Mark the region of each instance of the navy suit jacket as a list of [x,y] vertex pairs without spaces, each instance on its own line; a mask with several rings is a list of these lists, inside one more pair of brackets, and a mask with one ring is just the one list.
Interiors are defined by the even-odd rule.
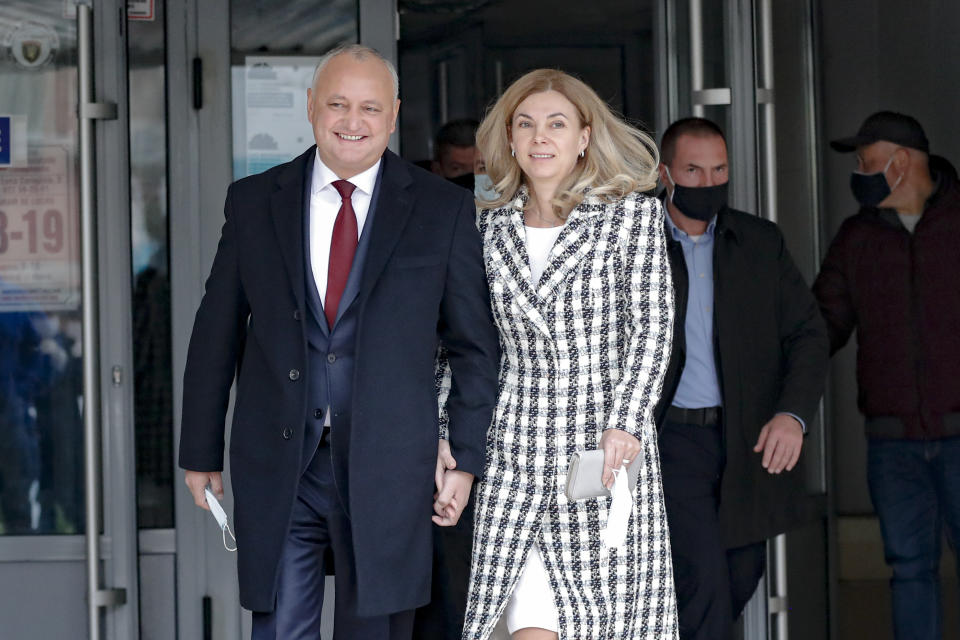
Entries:
[[[196,471],[220,471],[223,465],[225,417],[234,378],[237,385],[230,449],[241,605],[255,611],[273,611],[276,595],[276,573],[307,448],[315,445],[314,411],[328,401],[332,411],[331,449],[338,492],[350,516],[360,615],[376,615],[411,609],[427,603],[430,593],[433,477],[437,454],[438,412],[433,363],[441,339],[449,352],[454,384],[447,404],[451,445],[459,469],[483,476],[486,437],[496,399],[499,343],[491,312],[472,194],[386,152],[354,266],[362,262],[362,272],[343,297],[334,328],[310,326],[317,311],[308,299],[309,281],[304,239],[307,181],[316,154],[313,147],[293,161],[234,183],[228,190],[222,236],[193,329],[185,372],[179,466]],[[321,366],[328,379],[319,385]]]

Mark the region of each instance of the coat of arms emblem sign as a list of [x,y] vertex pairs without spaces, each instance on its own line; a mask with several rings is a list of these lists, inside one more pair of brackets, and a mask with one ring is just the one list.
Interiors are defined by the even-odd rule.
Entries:
[[35,22],[23,22],[13,29],[6,38],[5,44],[11,56],[22,66],[28,68],[38,68],[50,61],[59,48],[59,38],[55,30],[48,25]]

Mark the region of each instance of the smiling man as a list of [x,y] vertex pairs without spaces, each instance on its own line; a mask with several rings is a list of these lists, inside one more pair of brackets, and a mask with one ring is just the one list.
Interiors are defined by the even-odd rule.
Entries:
[[[204,486],[221,495],[225,416],[235,376],[238,382],[230,445],[241,604],[253,612],[253,639],[319,639],[327,557],[336,567],[335,630],[337,637],[394,640],[411,638],[414,609],[429,601],[431,574],[431,519],[440,526],[454,526],[467,502],[474,476],[484,470],[485,438],[496,397],[499,344],[491,314],[471,193],[405,162],[386,149],[399,109],[396,70],[374,50],[350,44],[322,57],[308,93],[308,114],[317,144],[292,161],[233,184],[228,191],[221,239],[194,326],[185,370],[180,462],[196,504],[205,509]],[[454,383],[446,407],[453,466],[446,455],[438,472],[438,414],[433,361],[441,339],[447,348]]]

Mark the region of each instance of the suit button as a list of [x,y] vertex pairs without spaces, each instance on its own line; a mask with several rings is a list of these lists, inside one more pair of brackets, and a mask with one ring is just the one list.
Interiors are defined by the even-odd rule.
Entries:
[[300,374],[299,370],[295,369],[291,369],[289,372],[288,376],[291,381],[295,381],[299,379],[300,378]]
[[293,314],[293,318],[296,322],[301,320],[301,312],[298,310],[294,310]]
[[323,410],[319,408],[315,408],[313,413],[313,417],[317,420],[318,420],[322,419],[323,415]]
[[288,427],[285,427],[282,431],[281,435],[283,439],[288,440],[292,437],[292,429]]
[[328,363],[332,364],[335,363],[335,362],[337,358],[335,354],[332,353],[328,354],[327,359]]

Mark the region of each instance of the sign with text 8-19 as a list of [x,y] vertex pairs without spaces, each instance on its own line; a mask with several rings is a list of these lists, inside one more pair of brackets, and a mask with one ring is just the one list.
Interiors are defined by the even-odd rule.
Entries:
[[75,203],[71,197],[68,150],[55,146],[30,147],[26,166],[0,171],[0,312],[74,310],[79,307],[80,291],[79,229]]

